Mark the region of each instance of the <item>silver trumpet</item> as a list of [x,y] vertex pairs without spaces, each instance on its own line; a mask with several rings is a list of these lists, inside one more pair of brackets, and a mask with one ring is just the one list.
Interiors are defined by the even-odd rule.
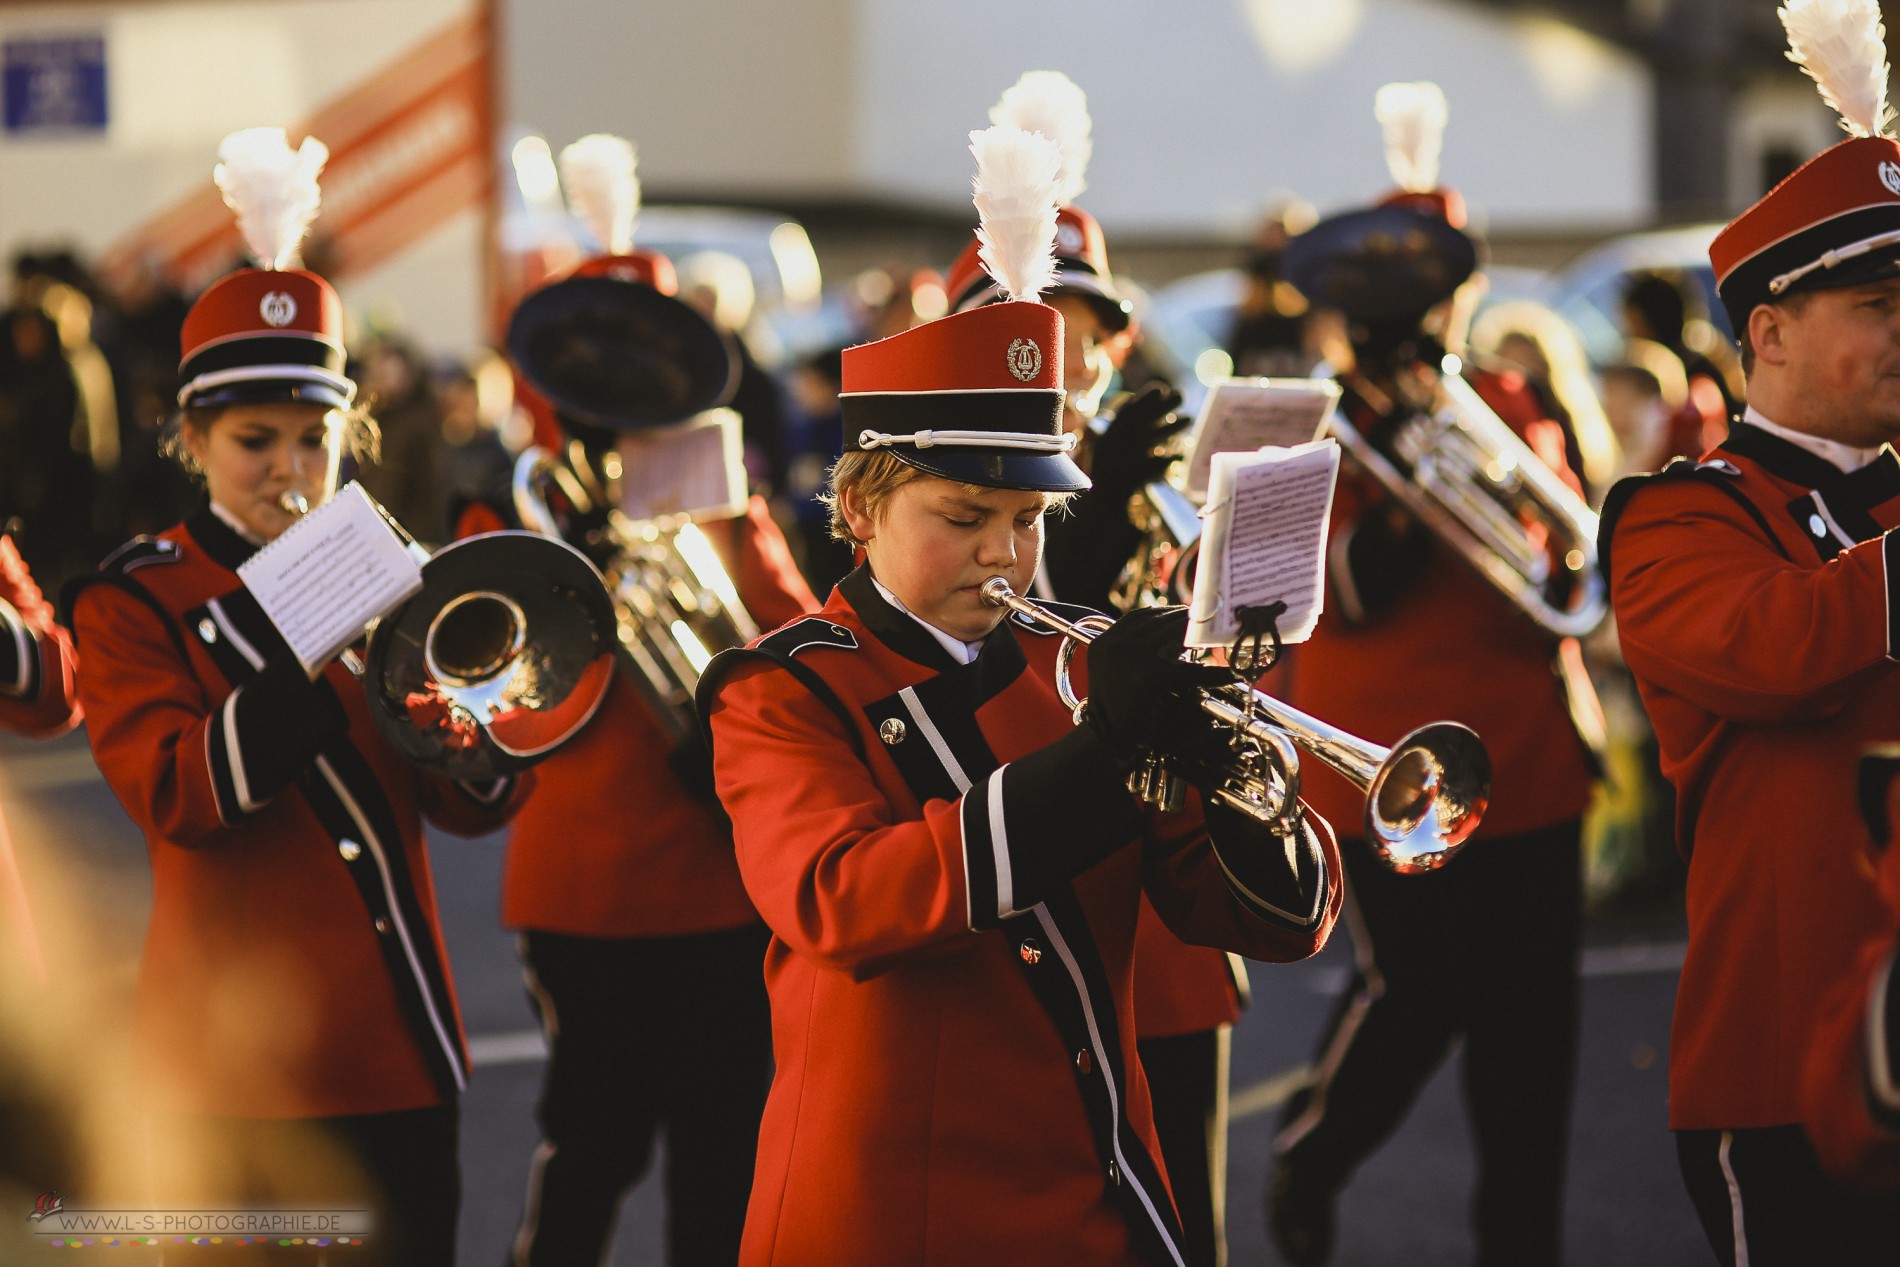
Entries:
[[[1228,746],[1218,762],[1194,770],[1211,800],[1252,817],[1284,834],[1298,828],[1301,749],[1315,756],[1366,794],[1364,828],[1367,840],[1383,863],[1400,874],[1434,870],[1450,859],[1479,825],[1489,801],[1492,768],[1482,741],[1468,727],[1443,721],[1416,729],[1386,749],[1329,726],[1252,687],[1237,685],[1204,691],[1199,704]],[[986,603],[1007,608],[1065,637],[1057,659],[1055,687],[1064,704],[1078,713],[1084,702],[1075,696],[1068,671],[1075,646],[1089,644],[1113,622],[1097,614],[1072,623],[1017,595],[1000,575],[985,582],[979,591]],[[1178,809],[1186,791],[1182,755],[1153,753],[1130,775],[1129,789],[1145,801],[1167,810]]]

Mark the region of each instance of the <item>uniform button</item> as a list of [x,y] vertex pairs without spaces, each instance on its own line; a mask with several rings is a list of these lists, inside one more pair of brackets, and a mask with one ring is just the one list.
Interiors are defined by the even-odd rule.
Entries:
[[375,919],[374,924],[375,930],[380,934],[387,934],[390,930],[390,921],[385,917],[380,916]]
[[1816,513],[1810,516],[1808,523],[1811,532],[1818,538],[1824,538],[1828,535],[1826,525],[1820,514]]
[[199,622],[197,628],[202,640],[208,644],[215,643],[218,637],[218,631],[215,623],[208,615]]
[[879,737],[888,746],[894,746],[903,742],[907,736],[907,728],[904,722],[900,719],[894,717],[885,719],[878,728]]
[[339,843],[338,850],[341,856],[347,861],[354,861],[361,855],[361,848],[354,840],[344,839]]
[[1033,966],[1039,962],[1043,952],[1038,942],[1033,938],[1026,938],[1020,943],[1019,954],[1024,963]]
[[1092,1070],[1093,1064],[1091,1054],[1086,1048],[1076,1054],[1075,1065],[1079,1073],[1087,1076]]
[[1114,1161],[1110,1161],[1107,1170],[1108,1180],[1114,1185],[1119,1186],[1120,1182],[1120,1174],[1118,1165]]

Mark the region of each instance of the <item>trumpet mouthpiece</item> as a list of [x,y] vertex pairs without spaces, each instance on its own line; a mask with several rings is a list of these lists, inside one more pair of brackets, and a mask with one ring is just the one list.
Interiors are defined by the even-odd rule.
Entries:
[[294,516],[301,517],[309,512],[309,503],[303,495],[293,491],[287,491],[279,495],[278,502],[281,509]]
[[988,579],[980,586],[979,593],[983,600],[990,605],[1001,607],[1006,606],[1010,598],[1015,597],[1015,593],[1004,576],[996,576]]

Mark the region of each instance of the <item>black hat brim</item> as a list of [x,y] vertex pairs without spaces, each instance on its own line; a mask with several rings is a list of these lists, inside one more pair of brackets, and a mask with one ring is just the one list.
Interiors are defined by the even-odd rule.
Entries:
[[328,409],[349,409],[353,404],[352,396],[330,384],[302,379],[257,379],[228,383],[193,394],[187,398],[184,407],[189,409],[218,408],[248,404],[312,404]]
[[1396,205],[1333,215],[1291,240],[1282,254],[1282,275],[1314,305],[1338,310],[1353,321],[1378,324],[1420,317],[1453,294],[1477,268],[1475,241],[1439,216]]
[[562,415],[611,430],[636,430],[678,422],[725,403],[736,388],[740,360],[732,340],[688,304],[637,282],[597,276],[568,278],[526,296],[514,312],[507,335],[507,351],[525,378]]
[[1090,488],[1090,479],[1069,455],[1061,453],[1042,453],[976,447],[942,445],[920,450],[910,446],[892,446],[888,451],[904,463],[926,473],[964,484],[1021,491],[1080,492]]

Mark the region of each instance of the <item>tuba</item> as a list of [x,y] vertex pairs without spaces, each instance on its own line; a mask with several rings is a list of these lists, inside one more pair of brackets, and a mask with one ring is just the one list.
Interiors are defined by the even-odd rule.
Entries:
[[[611,627],[635,684],[675,746],[691,743],[698,731],[693,699],[700,673],[713,655],[756,639],[759,631],[691,508],[654,504],[631,516],[613,502],[624,475],[652,476],[653,470],[625,471],[615,446],[625,437],[632,451],[655,449],[643,441],[716,427],[734,420],[711,417],[737,386],[738,358],[733,342],[693,308],[658,288],[660,256],[606,257],[529,295],[514,311],[507,337],[508,350],[522,377],[552,405],[569,437],[564,455],[532,447],[518,457],[511,487],[514,513],[525,528],[576,546],[598,565],[613,605]],[[744,503],[743,482],[734,481],[718,514]],[[729,453],[729,479],[737,463]]]
[[[1329,726],[1253,688],[1240,684],[1204,691],[1199,704],[1210,725],[1225,741],[1225,755],[1209,765],[1205,757],[1189,768],[1188,776],[1206,789],[1209,799],[1256,819],[1285,836],[1298,828],[1300,751],[1311,753],[1366,793],[1364,826],[1377,857],[1401,875],[1433,870],[1448,862],[1479,824],[1488,804],[1491,780],[1490,759],[1476,733],[1457,723],[1439,722],[1417,729],[1385,749]],[[993,577],[981,587],[982,597],[993,606],[1005,607],[1065,637],[1057,658],[1055,688],[1064,705],[1079,713],[1083,703],[1073,692],[1068,670],[1075,646],[1088,644],[1113,622],[1097,614],[1072,623],[1013,593],[1004,577]],[[1130,776],[1130,792],[1164,810],[1178,810],[1185,796],[1181,757],[1150,753]]]
[[[1437,216],[1403,207],[1382,207],[1333,217],[1294,239],[1284,255],[1288,277],[1315,305],[1338,310],[1358,329],[1353,348],[1361,364],[1383,371],[1377,384],[1357,369],[1339,376],[1346,400],[1329,427],[1349,457],[1539,627],[1562,639],[1594,631],[1607,614],[1607,589],[1596,560],[1598,515],[1518,438],[1462,377],[1459,358],[1441,353],[1418,330],[1427,312],[1450,297],[1476,268],[1472,240]],[[1348,420],[1356,411],[1380,419],[1379,435],[1368,435]]]
[[[603,701],[613,671],[612,611],[599,575],[585,557],[564,544],[525,532],[493,532],[458,541],[430,555],[378,504],[384,518],[422,566],[422,590],[371,623],[363,656],[345,651],[344,662],[362,680],[372,721],[400,754],[425,770],[464,782],[490,782],[549,756],[587,725]],[[303,496],[286,492],[279,503],[299,517],[311,510]]]

